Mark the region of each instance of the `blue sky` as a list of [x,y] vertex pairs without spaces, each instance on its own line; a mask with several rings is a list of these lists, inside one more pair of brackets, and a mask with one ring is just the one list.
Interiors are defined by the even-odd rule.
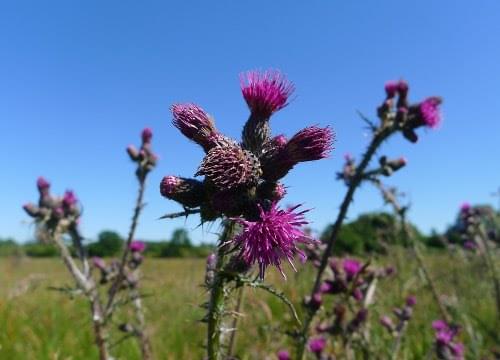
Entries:
[[[91,238],[104,228],[126,233],[136,192],[133,168],[123,149],[130,143],[139,143],[139,132],[145,125],[154,128],[154,146],[162,160],[148,182],[147,203],[138,232],[138,238],[163,239],[185,221],[156,221],[157,216],[180,208],[159,196],[158,185],[164,174],[192,176],[202,156],[201,150],[187,140],[170,124],[169,106],[175,102],[197,102],[215,117],[219,129],[236,138],[249,113],[239,91],[238,73],[251,69],[281,68],[296,85],[296,96],[291,104],[271,119],[274,132],[290,135],[309,124],[332,125],[337,133],[336,151],[330,159],[298,166],[284,179],[290,190],[286,203],[303,203],[314,210],[309,213],[314,227],[320,229],[334,218],[346,188],[335,180],[335,173],[342,165],[344,152],[360,155],[368,141],[356,109],[374,118],[375,109],[383,97],[383,82],[404,77],[411,85],[410,97],[414,102],[432,94],[444,96],[444,123],[438,131],[421,131],[421,141],[414,146],[398,136],[385,145],[380,154],[408,157],[409,166],[387,181],[406,192],[413,205],[410,217],[422,230],[442,229],[453,220],[460,202],[497,204],[490,195],[500,184],[500,45],[499,2],[495,0],[471,1],[301,1],[179,1],[175,2],[89,1],[27,1],[5,2],[0,6],[0,133],[2,143],[0,187],[0,236],[28,240],[33,230],[20,205],[37,199],[35,180],[41,174],[51,180],[55,193],[74,188],[84,205],[83,232]],[[349,215],[351,219],[361,212],[384,209],[377,193],[365,185],[357,194]],[[212,240],[211,228],[197,228],[197,218],[186,222],[196,240]]]

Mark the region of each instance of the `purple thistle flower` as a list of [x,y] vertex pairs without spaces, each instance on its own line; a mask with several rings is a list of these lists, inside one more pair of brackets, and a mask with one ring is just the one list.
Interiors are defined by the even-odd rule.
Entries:
[[37,180],[37,187],[39,190],[40,191],[46,190],[50,188],[50,184],[45,178],[40,176]]
[[448,325],[446,321],[442,320],[434,320],[432,324],[432,328],[436,331],[440,331],[446,329],[448,329]]
[[140,241],[132,241],[129,246],[129,248],[132,252],[136,252],[141,253],[145,250],[146,246],[144,242]]
[[324,350],[326,346],[326,339],[323,337],[319,337],[315,338],[312,338],[309,342],[309,350],[315,354],[317,355],[321,355],[321,354]]
[[278,209],[276,202],[273,202],[267,212],[259,205],[260,218],[255,221],[251,221],[239,218],[233,219],[244,227],[243,231],[234,238],[234,243],[241,247],[240,256],[245,262],[251,265],[255,263],[259,263],[259,269],[260,277],[264,278],[265,269],[270,265],[275,265],[286,279],[281,266],[282,259],[286,259],[295,271],[293,259],[296,254],[303,258],[306,256],[297,246],[297,242],[307,243],[311,241],[300,228],[308,223],[303,216],[309,210],[306,210],[296,213],[294,212],[300,205],[284,210]]
[[343,269],[348,279],[352,279],[361,271],[362,267],[361,263],[356,260],[352,259],[344,259],[343,262]]
[[477,249],[478,246],[477,245],[474,241],[470,240],[466,240],[463,245],[466,250],[473,250]]
[[294,85],[286,79],[286,78],[281,72],[273,70],[269,70],[264,72],[252,71],[240,75],[241,91],[246,102],[252,113],[264,118],[269,118],[275,112],[286,106],[288,99],[294,91]]
[[181,131],[186,137],[202,146],[206,152],[223,142],[224,138],[217,130],[213,121],[203,109],[197,105],[188,103],[189,104],[176,104],[172,105],[171,110],[173,114],[173,125]]
[[221,190],[230,189],[240,185],[248,185],[257,184],[259,178],[262,172],[260,168],[260,162],[252,153],[236,145],[230,146],[216,147],[209,151],[203,160],[195,176],[203,175],[214,185]]
[[397,90],[401,97],[406,98],[406,97],[408,93],[409,87],[408,83],[404,80],[399,80],[397,84]]
[[294,163],[309,161],[318,160],[328,157],[333,149],[333,144],[335,140],[335,133],[330,127],[323,128],[312,126],[301,130],[289,140],[286,146],[286,153]]
[[470,203],[469,202],[465,202],[461,204],[460,208],[460,212],[462,213],[466,213],[470,211],[471,207]]
[[153,136],[153,133],[151,128],[144,128],[141,134],[142,142],[145,143],[149,143],[151,140]]
[[457,360],[463,358],[465,352],[465,348],[463,343],[452,343],[451,345],[450,343],[450,348],[453,354],[453,355],[457,357]]
[[70,208],[76,204],[78,200],[76,196],[73,191],[69,190],[68,190],[64,193],[63,200],[63,205],[68,208]]
[[380,318],[380,324],[388,330],[393,332],[394,326],[392,319],[389,316],[385,315]]
[[326,294],[324,293],[329,293],[333,291],[334,288],[331,282],[327,281],[324,281],[320,286],[320,292]]
[[178,202],[186,207],[193,208],[200,206],[204,199],[204,188],[203,183],[195,179],[190,179],[174,176],[165,176],[160,183],[160,191],[161,195],[167,198]]
[[280,350],[277,354],[278,360],[291,360],[291,357],[288,351],[286,350]]
[[442,102],[442,99],[438,97],[429,97],[420,103],[419,108],[421,117],[425,125],[431,128],[436,128],[440,123],[441,119],[441,115],[439,110],[439,106]]
[[176,176],[165,176],[162,180],[160,186],[160,191],[161,195],[165,197],[169,197],[174,194],[177,188],[181,183],[182,179]]
[[394,98],[399,88],[399,84],[398,81],[387,81],[384,88],[387,95],[387,98],[390,99]]
[[411,295],[412,296],[408,296],[406,300],[406,305],[410,307],[414,307],[416,305],[417,301],[415,296]]
[[283,148],[287,143],[288,141],[285,135],[281,134],[276,136],[271,140],[273,144],[273,145],[279,148]]

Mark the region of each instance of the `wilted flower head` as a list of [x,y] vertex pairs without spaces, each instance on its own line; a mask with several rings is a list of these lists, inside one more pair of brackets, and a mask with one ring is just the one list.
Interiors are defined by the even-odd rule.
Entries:
[[252,221],[239,218],[233,219],[244,227],[243,231],[235,237],[234,243],[241,246],[240,257],[249,264],[259,263],[260,278],[263,278],[267,266],[272,265],[276,266],[285,277],[281,264],[282,260],[286,259],[295,270],[293,259],[296,254],[302,257],[305,257],[304,253],[296,246],[298,242],[308,243],[310,240],[300,227],[309,223],[304,219],[304,214],[308,209],[297,213],[293,212],[300,206],[297,206],[284,210],[278,209],[276,202],[273,202],[268,210],[264,210],[259,204],[259,219]]
[[203,109],[197,105],[188,103],[189,104],[174,104],[171,108],[173,115],[173,125],[181,131],[186,137],[202,146],[205,151],[207,152],[218,144],[223,138],[216,129],[213,121]]
[[145,250],[146,246],[144,242],[140,241],[132,241],[129,246],[130,250],[133,252],[137,252],[141,253]]
[[37,186],[39,191],[45,190],[50,188],[50,183],[43,177],[39,177],[37,180]]
[[323,337],[319,337],[315,338],[312,338],[309,342],[309,350],[317,355],[320,355],[324,350],[326,346],[326,339]]
[[244,150],[238,145],[229,146],[215,147],[208,152],[201,164],[195,176],[203,175],[216,187],[221,190],[230,189],[240,185],[246,185],[257,184],[259,178],[262,172],[260,168],[260,161],[251,152]]
[[349,279],[353,279],[352,278],[361,271],[362,267],[361,263],[356,260],[352,259],[344,259],[343,262],[343,269],[346,275]]
[[143,143],[149,143],[151,140],[153,136],[153,133],[151,128],[144,128],[141,134],[141,136]]
[[420,103],[419,109],[423,121],[425,125],[431,128],[434,128],[438,126],[441,120],[441,116],[439,106],[442,102],[442,99],[438,97],[429,97]]
[[264,72],[252,71],[245,73],[240,76],[241,90],[245,100],[252,113],[254,113],[264,118],[269,118],[275,112],[286,106],[288,99],[294,90],[293,84],[287,80],[283,74],[278,71],[270,70]]

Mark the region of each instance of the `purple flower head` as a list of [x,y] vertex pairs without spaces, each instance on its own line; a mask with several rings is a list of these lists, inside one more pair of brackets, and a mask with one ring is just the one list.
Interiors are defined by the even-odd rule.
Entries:
[[463,245],[466,250],[473,250],[477,249],[478,246],[477,246],[476,242],[475,242],[471,240],[466,240]]
[[406,98],[406,97],[408,93],[409,87],[408,83],[404,80],[399,80],[397,84],[397,90],[401,97]]
[[429,97],[420,103],[419,107],[420,113],[422,120],[426,126],[431,128],[435,128],[439,125],[441,120],[441,116],[439,106],[442,102],[442,99],[438,97]]
[[319,309],[321,307],[323,300],[322,301],[322,296],[320,292],[316,293],[315,293],[310,300],[309,303],[310,306],[315,309]]
[[463,213],[468,213],[471,209],[471,204],[469,202],[465,202],[461,204],[460,208],[460,212]]
[[244,150],[238,145],[215,147],[209,151],[203,160],[195,176],[203,175],[217,188],[220,190],[230,189],[240,185],[247,185],[256,184],[262,172],[259,160],[250,151]]
[[333,144],[335,140],[335,133],[330,127],[323,128],[312,126],[301,130],[289,140],[286,146],[286,152],[291,161],[295,163],[322,159],[328,157],[333,149]]
[[40,191],[46,190],[50,188],[50,183],[43,177],[39,177],[37,180],[37,187],[39,190]]
[[272,139],[272,141],[273,145],[279,148],[283,148],[287,143],[288,141],[285,135],[281,134],[276,136]]
[[100,257],[94,256],[96,257],[92,257],[92,264],[97,268],[100,270],[105,270],[106,268],[106,264],[104,260]]
[[411,295],[412,296],[408,296],[406,300],[406,305],[410,307],[414,307],[416,305],[417,301],[415,296]]
[[69,190],[68,190],[64,193],[63,200],[63,204],[65,207],[70,208],[75,205],[78,201],[77,197],[76,196],[73,191]]
[[288,103],[288,99],[294,91],[294,85],[286,79],[286,78],[280,71],[269,70],[264,72],[252,71],[240,75],[240,83],[243,96],[252,113],[256,114],[265,118],[269,118],[273,113],[285,107]]
[[323,337],[316,337],[318,338],[314,338],[310,339],[309,344],[309,350],[317,355],[320,355],[324,350],[326,346],[326,339]]
[[348,279],[352,279],[361,271],[362,267],[361,263],[356,260],[352,259],[344,259],[343,262],[343,269]]
[[333,290],[333,286],[331,282],[325,281],[320,286],[320,292],[326,294],[324,293],[329,293]]
[[175,192],[177,188],[181,183],[182,179],[176,176],[165,176],[162,180],[160,184],[160,192],[162,196],[170,198]]
[[129,246],[129,249],[133,252],[137,252],[141,253],[145,250],[146,246],[144,242],[140,241],[132,241]]
[[233,239],[236,245],[241,246],[240,257],[247,263],[251,265],[255,263],[259,263],[260,277],[263,278],[266,269],[269,265],[273,265],[277,267],[285,278],[281,265],[282,259],[286,259],[294,269],[293,260],[294,256],[298,255],[304,259],[305,255],[297,246],[297,242],[308,243],[312,241],[310,240],[301,228],[309,223],[305,220],[304,215],[308,210],[298,212],[294,212],[300,205],[284,210],[278,208],[276,202],[273,202],[268,210],[264,210],[259,204],[259,219],[254,221],[245,220],[240,218],[232,219],[244,226],[243,231]]
[[443,330],[448,329],[448,325],[446,321],[442,320],[436,320],[432,322],[432,327],[435,331],[439,331]]
[[442,330],[437,332],[435,335],[436,342],[441,345],[449,345],[453,339],[453,333],[447,329],[446,330]]
[[454,356],[457,357],[457,360],[463,358],[465,352],[465,348],[463,343],[452,343],[451,345],[450,343],[450,348]]
[[151,128],[144,128],[141,134],[142,142],[145,143],[149,143],[151,140],[153,136],[153,133]]
[[387,95],[387,98],[390,99],[394,98],[399,88],[399,85],[397,81],[387,81],[384,88]]
[[200,107],[194,104],[189,103],[187,104],[176,104],[172,105],[171,110],[173,114],[173,125],[181,131],[186,137],[202,146],[206,152],[217,145],[224,138],[218,132],[213,121],[205,111]]
[[291,357],[288,351],[286,350],[280,350],[277,354],[278,360],[291,360]]

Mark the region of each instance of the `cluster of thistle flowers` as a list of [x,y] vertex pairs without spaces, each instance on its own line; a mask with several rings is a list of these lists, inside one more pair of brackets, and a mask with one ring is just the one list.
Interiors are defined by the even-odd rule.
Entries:
[[432,323],[432,327],[435,331],[435,346],[437,358],[441,360],[463,360],[464,358],[465,349],[463,344],[455,339],[460,331],[460,327],[450,324],[443,320],[437,320]]
[[202,147],[206,155],[194,176],[204,176],[203,180],[173,176],[164,177],[160,186],[161,195],[191,209],[199,209],[202,221],[210,221],[225,217],[235,220],[243,227],[243,231],[234,238],[233,245],[240,250],[238,257],[250,266],[258,262],[261,278],[267,266],[273,265],[281,269],[282,259],[291,263],[295,255],[304,256],[296,243],[309,241],[301,228],[306,222],[303,211],[294,211],[298,208],[280,209],[277,204],[286,195],[286,187],[279,181],[298,163],[322,159],[328,156],[332,149],[335,134],[329,127],[323,128],[315,126],[307,127],[288,139],[283,135],[272,136],[269,123],[272,115],[286,106],[295,87],[279,71],[253,72],[241,75],[241,91],[251,113],[243,129],[241,143],[229,138],[217,130],[214,120],[200,107],[192,103],[172,105],[173,124],[182,134]]
[[441,123],[441,116],[439,107],[442,102],[442,98],[435,96],[429,97],[418,103],[414,104],[410,104],[408,99],[409,85],[403,80],[398,81],[389,81],[385,86],[386,98],[382,104],[377,110],[379,118],[385,121],[395,121],[400,128],[404,137],[411,142],[414,143],[418,141],[418,137],[415,131],[418,128],[423,126],[431,128],[436,128]]
[[151,143],[153,135],[151,128],[144,128],[141,134],[142,144],[138,151],[134,145],[129,145],[126,150],[131,160],[137,163],[137,167],[136,174],[139,180],[143,180],[150,171],[153,170],[156,165],[158,159],[157,155],[153,152]]
[[[316,327],[316,332],[321,336],[310,339],[309,348],[319,359],[328,358],[328,355],[322,353],[326,345],[326,339],[325,335],[340,336],[345,340],[360,332],[368,317],[367,299],[370,287],[374,280],[384,278],[394,274],[395,270],[392,266],[381,268],[372,268],[368,263],[364,264],[354,259],[347,258],[339,259],[333,258],[329,264],[331,275],[321,285],[318,293],[314,294],[312,298],[305,298],[305,305],[315,311],[321,308],[325,296],[333,296],[333,310],[325,312],[325,318]],[[324,346],[317,345],[324,344]]]
[[496,231],[494,226],[487,226],[487,219],[496,217],[495,215],[490,213],[487,208],[473,207],[467,202],[462,204],[460,208],[458,226],[462,239],[462,244],[464,248],[471,251],[475,251],[477,250],[482,251],[482,245],[479,238],[478,228],[483,224],[486,228],[486,234],[484,241],[498,242]]
[[380,319],[380,323],[392,336],[397,337],[401,335],[409,321],[410,321],[413,315],[413,311],[417,301],[415,296],[411,295],[406,298],[405,304],[402,308],[394,308],[393,313],[397,321],[395,321],[388,315],[383,315]]
[[39,192],[39,198],[38,205],[30,203],[24,205],[23,208],[29,216],[35,219],[38,224],[43,225],[50,231],[55,231],[59,226],[63,232],[77,226],[81,212],[78,204],[78,200],[73,191],[67,190],[62,197],[54,196],[50,193],[50,184],[44,177],[39,177],[36,184]]
[[[145,243],[141,241],[135,240],[130,243],[129,248],[131,254],[123,270],[124,274],[124,278],[121,287],[122,289],[131,288],[136,288],[139,280],[139,275],[137,271],[144,260],[143,252],[145,251],[146,247]],[[105,284],[110,283],[118,277],[120,269],[120,261],[117,259],[112,260],[108,265],[105,260],[99,257],[93,257],[92,262],[93,266],[100,271],[100,283]]]

